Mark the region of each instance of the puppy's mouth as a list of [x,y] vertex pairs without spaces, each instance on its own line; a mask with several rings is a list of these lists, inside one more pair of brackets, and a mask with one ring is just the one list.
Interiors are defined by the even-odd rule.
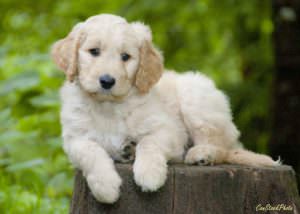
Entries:
[[94,93],[99,93],[105,95],[112,95],[112,90],[110,89],[98,88],[100,89],[96,92]]
[[112,90],[111,89],[107,89],[99,88],[99,90],[95,92],[89,92],[89,93],[92,97],[97,98],[102,101],[121,101],[125,98],[127,97],[127,93],[123,94],[117,94]]
[[84,87],[79,81],[79,85],[84,92],[85,90],[85,93],[94,99],[95,99],[101,102],[104,101],[114,101],[119,102],[124,100],[128,95],[131,90],[132,86],[127,89],[121,90],[117,90],[117,88],[105,89],[101,87],[90,88]]

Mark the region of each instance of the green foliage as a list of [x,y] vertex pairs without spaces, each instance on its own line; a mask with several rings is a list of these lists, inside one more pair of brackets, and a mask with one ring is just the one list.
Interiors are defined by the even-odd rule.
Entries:
[[213,78],[219,87],[225,90],[231,99],[235,120],[242,133],[242,140],[249,148],[267,153],[266,146],[269,139],[269,91],[271,79],[272,61],[271,36],[273,25],[270,19],[270,8],[269,1],[254,0],[250,1],[226,0],[222,1],[212,0],[169,1],[153,0],[114,0],[82,1],[53,0],[33,1],[1,0],[0,15],[1,42],[0,53],[0,191],[0,213],[67,213],[72,184],[72,170],[61,148],[58,89],[64,78],[63,74],[56,69],[51,61],[48,53],[51,45],[54,41],[65,36],[74,24],[92,15],[102,13],[113,13],[126,17],[129,21],[140,20],[151,26],[155,43],[164,53],[166,66],[180,72],[188,70],[200,70]]

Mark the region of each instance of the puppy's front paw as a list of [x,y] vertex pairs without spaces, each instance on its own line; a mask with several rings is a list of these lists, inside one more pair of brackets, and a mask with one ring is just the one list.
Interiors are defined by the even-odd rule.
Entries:
[[132,141],[133,140],[128,140],[127,142],[123,144],[121,151],[120,159],[119,161],[123,163],[133,162],[132,161],[134,160],[135,156],[135,154],[136,142]]
[[185,163],[188,164],[194,164],[203,166],[208,165],[213,165],[216,161],[216,153],[214,149],[208,146],[204,145],[198,145],[189,149],[189,150],[186,155],[185,159]]
[[100,202],[105,203],[113,203],[117,201],[119,197],[120,192],[120,188],[122,181],[117,172],[113,170],[109,170],[108,172],[104,173],[89,173],[86,177],[88,185],[95,198]]
[[148,191],[155,191],[157,190],[164,185],[165,182],[167,177],[167,164],[163,157],[158,157],[154,159],[148,159],[144,158],[142,159],[136,160],[133,167],[134,177],[136,184],[140,186],[141,187],[143,191],[147,192]]

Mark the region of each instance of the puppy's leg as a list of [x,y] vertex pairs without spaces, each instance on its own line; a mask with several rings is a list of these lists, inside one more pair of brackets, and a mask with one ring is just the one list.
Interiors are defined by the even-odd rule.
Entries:
[[173,159],[178,156],[182,156],[184,150],[184,146],[180,138],[176,136],[173,132],[166,130],[162,130],[158,132],[158,133],[146,136],[139,142],[136,148],[136,155],[133,167],[134,177],[136,184],[140,186],[143,191],[155,191],[159,189],[165,183],[167,176],[167,164],[168,160]]
[[91,141],[79,140],[74,140],[69,142],[64,142],[64,149],[72,163],[84,173],[82,174],[86,177],[88,185],[93,194],[98,201],[105,203],[112,203],[116,201],[119,197],[120,187],[122,182],[119,176],[116,171],[112,160],[104,149],[95,142]]
[[118,161],[122,163],[129,163],[133,161],[135,157],[136,142],[133,140],[129,138],[125,140],[125,141],[121,147],[121,150],[120,159],[116,161]]
[[188,151],[185,158],[185,163],[190,164],[207,165],[211,165],[218,164],[226,162],[229,150],[237,144],[237,139],[238,133],[235,128],[234,124],[229,121],[226,127],[216,124],[209,123],[207,120],[207,124],[203,123],[203,125],[199,127],[191,127],[192,132],[191,136],[194,144]]
[[158,146],[151,142],[152,141],[149,137],[148,140],[144,140],[144,141],[139,143],[136,148],[136,158],[133,167],[135,183],[141,187],[143,191],[155,191],[161,187],[165,183],[167,176],[167,159],[166,157]]
[[211,165],[224,162],[228,152],[224,148],[211,144],[199,144],[201,145],[196,145],[189,149],[189,150],[185,158],[185,163],[188,164],[207,165]]
[[194,164],[198,162],[204,164],[211,164],[224,162],[223,158],[227,150],[233,147],[238,141],[239,132],[233,124],[228,100],[224,94],[216,88],[213,82],[208,78],[201,74],[187,73],[186,74],[178,77],[177,82],[177,90],[180,109],[183,120],[194,143],[194,147],[189,150],[186,157],[186,163]]

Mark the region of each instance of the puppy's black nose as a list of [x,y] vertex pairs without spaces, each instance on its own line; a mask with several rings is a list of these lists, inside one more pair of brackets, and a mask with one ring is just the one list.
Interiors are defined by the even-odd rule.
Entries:
[[107,74],[100,76],[99,80],[100,84],[103,89],[108,89],[112,88],[115,83],[115,78],[114,78]]

